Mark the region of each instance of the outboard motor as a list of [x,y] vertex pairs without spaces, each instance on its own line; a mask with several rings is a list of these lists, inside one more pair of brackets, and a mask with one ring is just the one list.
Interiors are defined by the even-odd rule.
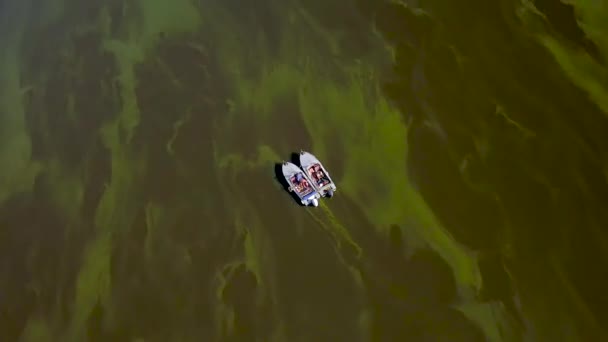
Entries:
[[319,203],[318,199],[314,198],[312,199],[312,203],[314,207],[318,207]]
[[332,189],[330,189],[326,191],[326,196],[329,198],[333,197],[333,193],[334,194]]

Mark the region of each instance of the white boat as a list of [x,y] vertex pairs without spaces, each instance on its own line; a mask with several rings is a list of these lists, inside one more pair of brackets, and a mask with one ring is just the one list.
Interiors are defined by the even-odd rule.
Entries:
[[295,193],[303,205],[307,206],[311,204],[316,207],[319,205],[318,201],[321,197],[315,189],[311,180],[303,171],[294,164],[290,162],[283,162],[282,167],[282,172],[289,186],[288,191]]
[[310,153],[302,150],[299,155],[300,166],[311,180],[316,191],[323,197],[332,197],[334,193],[337,189],[329,174],[320,161],[315,156]]

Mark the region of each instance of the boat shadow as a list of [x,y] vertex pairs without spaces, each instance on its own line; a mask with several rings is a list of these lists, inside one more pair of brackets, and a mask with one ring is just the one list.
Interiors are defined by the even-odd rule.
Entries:
[[282,171],[282,163],[275,163],[274,166],[274,176],[276,181],[280,184],[284,191],[288,193],[291,198],[300,206],[305,206],[305,205],[301,203],[300,199],[298,197],[294,192],[291,192],[287,189],[289,189],[289,185],[287,181],[284,177]]
[[290,156],[290,161],[294,164],[300,168],[302,168],[301,164],[300,163],[299,153],[295,152],[292,152]]

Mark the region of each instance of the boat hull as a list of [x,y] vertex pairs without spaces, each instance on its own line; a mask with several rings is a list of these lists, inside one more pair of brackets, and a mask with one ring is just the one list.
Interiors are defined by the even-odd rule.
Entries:
[[315,189],[322,197],[332,197],[337,188],[330,175],[319,160],[315,156],[310,153],[302,150],[299,155],[299,159],[300,165],[306,176],[310,178]]
[[283,176],[289,187],[288,190],[296,195],[302,205],[308,206],[309,205],[318,206],[318,200],[321,197],[314,187],[310,178],[299,168],[295,164],[288,162],[284,162],[282,165],[282,170]]

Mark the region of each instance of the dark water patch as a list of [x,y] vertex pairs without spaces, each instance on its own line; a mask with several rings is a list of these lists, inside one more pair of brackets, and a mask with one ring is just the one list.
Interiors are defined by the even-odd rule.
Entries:
[[[210,70],[214,67],[213,61],[206,54],[204,46],[198,47],[180,38],[173,40],[164,40],[157,50],[159,59],[151,59],[145,63],[138,66],[136,72],[138,78],[137,97],[143,123],[137,129],[137,140],[154,143],[154,150],[164,148],[174,132],[174,125],[178,120],[187,118],[193,108],[198,109],[197,115],[206,116],[210,122],[212,113],[209,108],[221,101],[212,97],[223,90],[219,81],[220,91],[214,90],[210,79],[212,75]],[[209,127],[211,123],[207,123],[204,127]]]
[[65,25],[62,21],[40,25],[45,14],[38,11],[32,11],[28,14],[32,16],[27,25],[24,25],[24,33],[20,48],[22,65],[27,66],[21,69],[21,85],[25,87],[41,81],[42,76],[50,70],[49,65],[55,65],[61,62],[65,58],[66,48],[69,44],[69,35],[68,33],[74,26]]
[[64,257],[79,260],[79,254],[66,254],[72,250],[66,250],[65,232],[67,220],[54,210],[54,207],[49,200],[49,192],[44,180],[38,177],[33,194],[16,196],[8,200],[0,209],[0,270],[0,299],[2,303],[2,315],[6,318],[1,321],[0,337],[4,340],[16,340],[31,314],[50,316],[56,306],[58,297],[63,292],[61,287],[64,282],[62,269]]
[[[73,307],[73,297],[75,293],[79,272],[82,265],[85,248],[90,241],[92,236],[97,228],[94,221],[95,217],[84,217],[71,220],[62,213],[63,207],[54,201],[56,197],[52,194],[58,188],[53,183],[56,179],[45,173],[41,173],[36,179],[34,193],[38,207],[30,208],[30,214],[36,215],[38,221],[43,223],[44,234],[39,234],[46,246],[43,251],[32,245],[30,251],[35,251],[35,255],[43,260],[42,264],[38,264],[32,267],[31,273],[42,277],[43,285],[40,286],[51,291],[47,302],[37,301],[37,310],[44,310],[42,317],[53,317],[56,326],[68,326]],[[51,234],[53,238],[45,237],[45,234]]]
[[416,327],[419,328],[421,340],[427,341],[474,342],[480,342],[487,341],[483,331],[472,322],[461,312],[451,308],[445,308],[437,310],[433,310],[429,312],[423,312],[421,323]]
[[174,125],[181,117],[186,115],[188,104],[184,102],[185,98],[178,88],[173,84],[171,78],[163,72],[158,64],[153,61],[138,66],[136,72],[139,82],[136,90],[138,106],[140,110],[140,122],[135,131],[133,141],[137,150],[148,155],[147,177],[148,183],[145,188],[146,196],[155,201],[162,203],[171,202],[176,194],[176,171],[175,164],[167,149],[167,144],[174,134]]
[[149,200],[164,205],[170,205],[177,200],[179,191],[179,180],[175,162],[166,151],[151,148],[147,150],[151,156],[147,161],[145,181],[145,192],[144,196]]
[[[601,326],[608,320],[608,309],[607,311],[608,299],[604,296],[600,296],[596,295],[603,292],[606,288],[608,276],[608,270],[603,265],[606,261],[606,252],[602,244],[594,241],[594,235],[581,230],[578,234],[573,234],[569,239],[569,248],[575,253],[569,253],[564,268],[568,278],[571,282],[576,291],[591,313],[596,322]],[[596,226],[587,218],[581,217],[579,225],[589,227],[592,229],[601,229]],[[605,239],[605,236],[600,238]]]
[[[442,40],[434,45],[440,46],[448,42],[464,57],[465,76],[478,82],[471,84],[476,91],[483,91],[478,97],[492,96],[511,106],[535,106],[538,115],[527,115],[528,111],[520,107],[512,111],[512,115],[517,115],[516,120],[533,131],[538,127],[544,127],[543,116],[539,114],[545,112],[551,101],[546,102],[538,99],[549,99],[555,96],[554,89],[546,86],[546,80],[557,70],[548,53],[531,36],[523,36],[507,25],[506,18],[512,16],[513,5],[497,6],[486,3],[469,1],[475,4],[477,10],[482,11],[483,16],[467,8],[444,6],[437,4],[429,5],[436,11],[436,15],[444,27],[436,38]],[[445,60],[449,63],[441,63],[430,69],[440,73],[430,81],[435,85],[469,82],[461,78],[459,82],[445,82],[445,72],[452,72],[455,67],[451,61]],[[451,54],[436,51],[433,56],[446,57]],[[461,25],[458,23],[469,19],[469,25]],[[464,102],[472,102],[474,98],[464,98]],[[456,93],[438,92],[440,96]],[[510,71],[508,77],[504,74],[506,70]],[[482,89],[489,86],[491,92]],[[466,112],[460,112],[458,116],[466,115]],[[475,18],[467,17],[475,13]],[[440,105],[442,101],[434,101]],[[495,44],[498,40],[502,44]]]
[[429,44],[424,51],[424,56],[432,55],[434,57],[425,61],[424,66],[419,72],[414,72],[413,76],[422,79],[426,87],[418,87],[429,102],[438,107],[433,113],[449,136],[454,136],[459,144],[463,144],[463,137],[456,132],[464,127],[472,131],[476,124],[475,120],[486,114],[470,110],[472,104],[476,103],[474,96],[486,95],[485,93],[473,92],[467,79],[469,74],[464,72],[452,47],[438,41]]
[[314,137],[310,134],[315,134],[308,131],[303,118],[304,113],[300,111],[299,103],[297,94],[289,94],[278,98],[273,102],[272,117],[272,121],[263,123],[264,127],[259,128],[269,135],[263,139],[268,141],[268,144],[287,160],[290,158],[290,153],[297,152],[301,150],[311,150]]
[[[417,57],[418,53],[413,48],[403,44],[395,46],[395,56],[396,62],[392,69],[392,75],[383,82],[381,88],[383,92],[396,108],[400,110],[405,122],[412,124],[419,124],[424,121],[424,111],[423,109],[424,95],[420,93],[423,89],[419,89],[416,85],[418,77],[416,75],[415,69],[419,69],[422,67]],[[405,84],[411,84],[409,89],[404,87]]]
[[[285,224],[282,228],[283,234],[278,235],[273,233],[276,249],[281,258],[278,262],[278,276],[281,289],[279,300],[283,307],[283,316],[286,320],[288,335],[294,338],[306,336],[321,341],[350,340],[355,341],[358,335],[352,328],[358,318],[353,314],[358,311],[356,297],[353,287],[352,280],[348,274],[336,260],[331,243],[326,237],[320,236],[318,231],[307,229],[296,239],[286,237],[290,233]],[[313,255],[308,247],[300,241],[314,241],[315,251]]]
[[217,185],[210,179],[215,171],[213,164],[216,122],[219,117],[226,112],[227,107],[224,101],[226,89],[217,73],[215,62],[205,51],[204,45],[198,45],[195,37],[179,37],[170,40],[166,38],[158,50],[160,60],[152,59],[139,67],[137,73],[140,80],[137,93],[141,116],[141,121],[136,131],[134,140],[137,147],[148,155],[147,182],[147,196],[159,203],[169,204],[175,201],[178,193],[187,197],[197,192],[210,194],[218,192]]
[[[586,159],[585,163],[589,163],[592,170],[598,170],[604,168],[601,164],[608,160],[608,140],[605,139],[605,133],[608,132],[608,121],[602,116],[601,111],[594,106],[586,107],[581,103],[580,112],[585,114],[574,117],[568,117],[567,126],[563,128],[571,137],[572,141],[568,144],[562,144],[563,148],[570,153],[569,158],[575,159],[579,158]],[[599,186],[598,195],[602,194],[605,197],[608,193],[604,191],[606,184]]]
[[179,128],[172,144],[172,148],[175,154],[175,159],[188,170],[194,172],[203,172],[206,174],[215,168],[212,163],[213,155],[213,147],[216,137],[215,124],[218,116],[222,114],[225,109],[221,104],[222,95],[218,94],[217,100],[195,105],[189,111],[183,124]]
[[384,295],[389,296],[395,299],[395,305],[400,302],[400,306],[402,310],[416,311],[426,307],[447,306],[453,302],[456,297],[456,286],[452,270],[442,258],[434,252],[427,250],[416,251],[409,259],[394,245],[389,244],[383,253],[377,251],[373,258],[369,260],[371,263],[365,273],[373,278],[367,280],[376,283],[370,286],[370,290],[376,287],[384,288]]
[[86,326],[87,332],[87,341],[94,342],[114,341],[121,342],[126,342],[131,340],[127,330],[109,330],[107,327],[108,324],[106,319],[107,311],[102,304],[98,301],[95,305],[90,315],[87,320]]
[[[514,230],[511,234],[518,261],[535,260],[538,264],[550,254],[563,254],[575,226],[577,237],[588,236],[588,224],[582,224],[577,208],[556,210],[555,195],[579,199],[594,208],[603,198],[605,184],[600,167],[592,161],[582,148],[600,156],[605,122],[600,113],[579,90],[567,83],[550,55],[530,37],[523,37],[510,30],[504,19],[508,6],[501,9],[490,4],[453,8],[437,2],[428,4],[433,16],[444,26],[435,38],[451,42],[464,59],[455,61],[440,40],[423,46],[425,52],[435,57],[425,62],[424,77],[427,85],[422,94],[435,111],[413,111],[422,118],[438,122],[447,138],[443,142],[427,128],[419,128],[416,124],[410,131],[410,171],[423,196],[448,229],[462,242],[496,256],[499,241],[504,235],[504,220],[508,219]],[[498,298],[514,313],[513,304],[508,298],[514,290],[500,285],[506,274],[497,271],[499,256],[482,258],[484,279],[484,296]],[[398,56],[400,78],[389,88],[391,97],[397,102],[408,103],[400,108],[412,108],[413,100],[401,95],[411,91],[415,65],[411,58]],[[459,169],[461,158],[467,152],[476,152],[471,137],[486,139],[486,153],[478,158],[469,159],[467,174],[481,181],[492,196],[474,191],[463,182]],[[597,189],[596,199],[586,199],[571,185],[574,178],[572,171],[582,169],[589,189]],[[582,255],[590,255],[582,250],[571,250],[572,254],[586,260],[599,259],[603,253],[586,244],[597,255],[586,259]],[[577,275],[577,282],[584,284],[601,282],[588,273]],[[529,287],[538,289],[544,287],[542,278],[526,283]],[[398,43],[405,47],[412,39],[401,38]],[[517,277],[528,277],[529,273],[518,269]],[[492,98],[503,107],[492,110]],[[598,288],[586,287],[587,291],[597,294]],[[500,197],[499,203],[493,200],[494,195]],[[466,20],[470,25],[459,25]],[[573,117],[574,112],[584,113]],[[584,267],[577,267],[583,273]]]
[[[76,0],[69,0],[64,3],[58,16],[49,21],[49,13],[45,11],[50,7],[46,5],[38,6],[34,3],[28,14],[29,21],[24,27],[25,31],[23,44],[21,47],[25,64],[29,66],[22,71],[27,81],[44,73],[48,68],[49,62],[55,60],[57,56],[68,51],[66,48],[76,31],[83,32],[91,28],[98,23],[98,19],[102,8],[110,1],[83,2]],[[110,0],[117,3],[122,0]]]
[[[495,37],[502,44],[506,44],[514,37],[510,35],[507,24],[505,20],[506,12],[510,13],[515,10],[516,2],[504,2],[500,4],[486,2],[479,0],[465,0],[457,6],[443,0],[432,0],[419,3],[422,10],[426,10],[437,23],[441,23],[441,33],[447,35],[447,41],[460,45],[476,46],[480,41],[480,36],[491,37]],[[498,45],[493,43],[492,48]]]
[[387,1],[357,0],[355,8],[358,10],[360,17],[373,24],[376,29],[393,45],[405,44],[409,47],[417,49],[432,35],[435,29],[434,19],[426,13],[421,11],[419,6],[413,2],[397,2]]
[[83,200],[81,210],[82,216],[86,222],[92,223],[95,216],[95,212],[102,197],[107,185],[111,182],[112,163],[110,150],[106,148],[99,137],[89,153],[84,168],[85,179]]
[[46,159],[57,156],[62,164],[70,168],[78,167],[83,161],[88,151],[92,146],[103,123],[115,116],[121,104],[111,82],[117,67],[112,56],[100,50],[100,36],[94,33],[86,33],[74,37],[74,55],[66,58],[51,58],[52,64],[44,64],[51,70],[48,79],[44,84],[34,86],[27,97],[26,108],[26,120],[31,133],[33,154],[35,159]]
[[[145,262],[145,240],[148,234],[147,219],[146,212],[144,207],[138,208],[133,222],[128,230],[123,231],[122,239],[115,241],[115,251],[112,255],[111,263],[112,277],[112,281],[119,281],[124,276],[137,276],[142,270],[140,266]],[[120,288],[118,283],[112,287]]]
[[[484,96],[470,87],[453,48],[437,40],[437,35],[433,35],[433,24],[428,16],[421,14],[414,14],[411,10],[395,4],[395,10],[391,12],[387,10],[378,12],[379,28],[384,35],[396,45],[396,63],[393,69],[394,74],[384,85],[385,94],[403,111],[407,121],[415,123],[430,120],[430,125],[438,125],[450,142],[451,149],[462,156],[473,151],[473,138],[479,129],[475,127],[479,109],[487,107],[487,102],[471,102],[469,96],[482,97]],[[427,109],[432,102],[433,108]]]
[[388,240],[388,246],[387,250],[391,255],[391,259],[399,260],[403,258],[406,252],[406,247],[402,230],[398,225],[394,224],[390,226]]
[[[378,232],[378,228],[373,225],[357,203],[349,198],[344,194],[337,192],[332,198],[326,201],[332,212],[343,227],[362,250],[363,260],[371,259],[374,260],[378,257],[378,252],[381,257],[387,250],[387,244],[386,237]],[[354,260],[354,255],[343,253],[346,259],[352,261],[352,265],[362,267],[361,260]],[[407,252],[407,248],[401,249],[402,245],[396,248],[389,248],[391,252],[401,256]],[[394,230],[400,228],[394,224],[390,229],[392,238],[395,234]],[[346,249],[349,246],[342,246]],[[389,246],[394,247],[394,245]]]
[[[409,136],[410,145],[409,161],[412,166],[410,170],[415,187],[424,195],[426,201],[433,209],[443,224],[448,227],[458,240],[476,249],[489,249],[497,247],[497,239],[502,229],[500,206],[489,194],[476,192],[465,183],[457,167],[456,163],[450,155],[448,146],[435,134],[427,128],[422,127],[411,132]],[[461,200],[464,196],[468,200]]]
[[0,311],[0,338],[9,341],[18,341],[27,323],[28,318],[32,312],[35,312],[37,297],[36,293],[34,291],[25,289],[20,293],[14,291],[8,292],[12,289],[2,288],[5,297],[14,295],[19,296],[19,303],[13,303],[0,297],[4,306]]
[[479,266],[483,281],[483,287],[481,293],[481,297],[485,300],[500,300],[503,302],[507,302],[513,297],[514,292],[510,285],[509,277],[504,267],[502,257],[497,253],[492,254],[482,254],[479,260]]
[[241,265],[235,269],[226,287],[223,292],[223,298],[224,302],[235,310],[234,327],[234,334],[225,340],[232,341],[239,341],[248,340],[255,336],[259,341],[263,335],[258,330],[258,325],[263,324],[264,320],[271,320],[272,318],[260,310],[256,302],[258,293],[257,290],[257,280],[255,275],[247,270],[244,265]]
[[[106,327],[102,332],[96,331],[90,331],[97,338],[123,330],[130,337],[144,337],[148,334],[154,334],[159,324],[163,324],[161,308],[156,306],[153,288],[146,276],[146,265],[144,243],[147,233],[146,213],[141,207],[132,225],[120,239],[116,240],[111,258],[112,302],[116,303],[120,308],[115,314],[117,319],[115,325]],[[107,319],[103,316],[102,320]]]
[[[353,265],[362,271],[369,304],[373,312],[372,328],[373,332],[373,340],[384,341],[393,341],[399,338],[437,340],[445,329],[458,340],[466,341],[483,340],[483,335],[474,325],[463,317],[461,313],[449,308],[456,295],[456,287],[452,270],[438,255],[430,251],[423,251],[416,253],[408,260],[405,256],[407,249],[407,241],[402,235],[401,228],[396,225],[390,226],[388,240],[375,234],[375,230],[356,206],[346,198],[336,196],[330,204],[337,217],[363,249],[364,258],[362,263],[353,259]],[[436,324],[437,316],[444,317]]]
[[[30,216],[36,205],[29,195],[23,194],[9,199],[0,209],[0,272],[0,300],[2,304],[0,310],[2,317],[0,321],[0,335],[3,340],[18,340],[29,316],[36,311],[39,304],[41,294],[46,294],[44,300],[48,300],[47,289],[39,289],[28,286],[35,278],[35,270],[28,266],[29,255],[32,248],[38,245],[37,238],[44,233],[38,221],[41,217]],[[34,262],[40,260],[34,256]]]
[[[229,234],[217,234],[215,228],[205,226],[208,219],[194,204],[192,210],[178,213],[174,224],[162,227],[151,236],[146,227],[145,214],[141,211],[129,235],[117,242],[116,252],[113,256],[113,301],[120,304],[120,311],[115,312],[117,325],[110,331],[118,332],[125,330],[130,338],[161,339],[168,339],[175,335],[194,336],[207,340],[214,339],[214,309],[212,281],[217,267],[228,260],[225,248],[235,238]],[[149,245],[144,244],[145,239],[150,239]]]
[[433,20],[427,15],[423,13],[415,13],[415,8],[404,6],[403,4],[395,2],[384,2],[380,1],[374,10],[374,20],[376,28],[383,34],[388,41],[394,44],[406,44],[415,48],[420,48],[423,43],[433,34],[434,28]]
[[52,146],[46,157],[57,155],[61,163],[74,167],[78,165],[84,153],[85,144],[78,140],[80,134],[75,130],[73,118],[68,115],[68,95],[71,89],[65,71],[61,70],[56,70],[46,87],[45,98],[47,111],[45,117],[41,118],[45,124],[46,131],[42,134],[46,135],[47,139],[44,143]]
[[[255,160],[258,152],[258,145],[265,135],[263,134],[264,130],[269,131],[271,126],[265,120],[261,120],[257,117],[255,112],[249,111],[245,112],[241,112],[236,115],[237,119],[231,123],[228,129],[230,136],[226,136],[220,137],[223,147],[238,154],[247,160]],[[278,132],[268,137],[273,138],[277,138],[282,134]]]
[[422,250],[417,252],[408,260],[406,269],[410,272],[407,272],[412,279],[408,283],[409,290],[408,292],[408,298],[415,298],[415,301],[421,301],[433,304],[446,305],[450,303],[455,299],[456,293],[456,286],[453,271],[445,261],[437,253],[426,250]]
[[110,30],[110,35],[114,38],[120,39],[126,32],[124,24],[125,19],[129,17],[126,14],[126,10],[128,5],[122,1],[113,1],[108,4],[108,11],[111,19]]
[[358,10],[357,6],[350,5],[346,6],[342,3],[336,2],[316,0],[310,1],[298,1],[300,6],[304,8],[312,18],[313,18],[324,28],[335,34],[341,52],[349,57],[354,59],[370,53],[374,48],[371,38],[369,21],[364,21],[364,15]]
[[74,50],[76,61],[74,67],[82,73],[73,79],[74,99],[74,114],[78,123],[77,130],[83,137],[95,137],[103,123],[116,117],[122,105],[119,88],[115,87],[114,79],[118,72],[118,67],[113,55],[102,48],[102,36],[95,32],[88,32],[74,38]]
[[229,140],[223,143],[246,159],[253,160],[257,158],[259,144],[269,145],[284,160],[288,161],[292,152],[302,149],[310,149],[312,145],[312,139],[303,120],[298,105],[297,95],[293,94],[287,94],[276,98],[271,109],[272,113],[272,120],[262,120],[253,112],[243,112],[239,113],[236,120],[231,122]]
[[[345,268],[337,260],[331,239],[322,229],[316,228],[317,223],[305,213],[308,209],[289,203],[278,191],[272,191],[272,183],[260,182],[250,186],[250,190],[245,195],[255,208],[262,221],[264,231],[271,238],[274,254],[281,257],[275,259],[278,290],[279,313],[286,325],[288,339],[297,340],[313,338],[320,341],[357,340],[357,332],[352,329],[358,319],[355,313],[360,310],[351,276]],[[248,179],[263,177],[263,169],[247,175]],[[315,246],[313,252],[309,246]],[[274,193],[271,197],[267,195]]]
[[506,311],[514,321],[518,327],[523,327],[524,322],[519,310],[514,300],[517,293],[513,285],[513,281],[507,272],[504,258],[496,250],[492,252],[480,255],[478,259],[479,268],[482,278],[482,288],[480,292],[480,300],[490,302],[499,302],[504,306]]
[[[247,50],[246,61],[251,62],[248,67],[243,76],[248,79],[250,77],[254,78],[263,69],[258,67],[261,57],[272,57],[278,55],[283,36],[284,24],[289,11],[281,1],[263,1],[263,2],[251,0],[226,0],[221,2],[221,6],[229,11],[238,25],[236,34],[245,42],[256,42],[257,48]],[[263,56],[268,53],[269,55]]]
[[[594,319],[599,325],[608,319],[607,302],[605,296],[598,295],[606,286],[608,273],[603,265],[608,261],[608,256],[606,252],[606,232],[604,228],[608,222],[608,216],[605,211],[605,204],[598,198],[577,188],[572,187],[561,192],[555,206],[554,213],[559,214],[557,219],[561,225],[561,243],[555,257],[560,261],[559,265],[567,281],[571,283],[577,294],[592,314]],[[572,227],[576,227],[576,233],[568,232]]]
[[173,134],[173,124],[181,117],[187,113],[188,105],[188,99],[183,96],[183,92],[173,84],[171,78],[163,70],[161,66],[154,61],[139,65],[136,69],[136,74],[139,81],[136,90],[137,101],[141,117],[141,121],[135,131],[134,140],[134,144],[139,148],[143,148],[148,145],[152,152],[166,153],[165,148],[167,143]]
[[589,39],[583,29],[579,26],[576,11],[572,4],[560,1],[542,0],[535,0],[534,4],[539,11],[542,12],[555,32],[573,44],[584,50],[598,62],[604,64],[601,55],[597,47],[593,41]]
[[35,160],[43,160],[51,156],[52,146],[46,143],[48,131],[45,112],[46,108],[45,97],[44,93],[45,91],[44,87],[36,87],[27,92],[26,96],[24,112],[25,125],[30,136],[31,146],[31,157]]
[[[70,123],[69,117],[65,114],[68,112],[68,100],[67,95],[70,90],[70,83],[69,74],[65,72],[66,65],[64,68],[55,68],[47,81],[44,93],[44,99],[45,107],[47,108],[45,120],[49,134],[54,137],[59,136]],[[41,116],[45,114],[42,113],[36,113]],[[68,144],[64,140],[63,144]]]
[[[529,177],[526,172],[516,165],[512,165],[509,171],[510,179],[496,185],[503,205],[508,214],[509,220],[513,227],[517,227],[517,231],[512,233],[516,235],[518,250],[525,251],[527,258],[538,258],[554,251],[554,239],[558,236],[553,229],[559,227],[553,207],[551,189],[545,185]],[[550,228],[552,234],[546,234]]]
[[201,65],[198,70],[200,79],[204,80],[196,90],[197,94],[192,96],[187,100],[188,108],[185,115],[181,117],[183,124],[176,130],[172,146],[176,158],[187,169],[205,174],[214,172],[215,168],[211,161],[213,157],[215,143],[222,143],[227,136],[216,136],[217,121],[229,110],[226,102],[228,90],[225,81],[219,73],[216,60],[205,53],[200,60],[194,52],[194,63]]
[[[583,184],[579,184],[583,187],[578,191],[584,194],[585,190],[589,190],[591,193],[591,198],[587,197],[587,199],[590,203],[590,207],[599,209],[608,207],[608,180],[606,176],[605,171],[601,169],[602,165],[588,158],[583,158],[580,162],[577,170],[573,171],[573,173],[577,173],[582,179]],[[582,194],[575,197],[584,197]],[[604,222],[608,223],[604,218]]]
[[[477,87],[486,87],[490,90],[490,94],[503,108],[508,117],[527,131],[515,134],[524,135],[528,132],[537,135],[548,129],[552,121],[560,118],[555,116],[563,110],[562,104],[555,100],[556,96],[555,89],[546,86],[547,79],[551,78],[550,73],[554,71],[555,64],[551,63],[546,54],[537,48],[508,53],[494,53],[478,56],[480,61],[476,68],[478,72],[484,76],[482,83]],[[510,70],[509,77],[504,76],[499,70]],[[488,60],[493,62],[483,62]]]
[[[475,97],[480,98],[489,97],[497,99],[511,118],[532,132],[536,132],[548,130],[547,122],[565,118],[574,124],[573,116],[563,114],[569,111],[578,112],[581,105],[589,108],[589,101],[581,91],[567,84],[559,67],[554,63],[553,58],[532,36],[523,35],[506,24],[506,18],[513,16],[511,4],[501,9],[485,5],[481,8],[489,7],[487,17],[481,16],[475,20],[482,22],[491,21],[484,30],[473,30],[468,26],[455,26],[442,32],[441,39],[456,44],[457,51],[465,57],[465,73],[473,90],[479,92],[476,96],[472,93],[463,100],[471,103]],[[444,79],[441,74],[431,83],[440,85]],[[449,68],[445,64],[432,69],[442,72]],[[590,108],[592,113],[599,112]],[[501,40],[501,44],[494,43]],[[446,94],[441,92],[442,98]],[[505,70],[509,71],[507,77]],[[486,120],[480,116],[478,119]]]
[[[177,287],[177,294],[184,305],[182,310],[170,310],[166,313],[170,315],[176,311],[180,313],[174,326],[181,327],[190,335],[208,339],[215,333],[214,320],[216,313],[214,309],[215,305],[215,288],[211,288],[218,266],[235,259],[235,251],[226,247],[231,245],[235,240],[235,231],[230,224],[230,218],[223,207],[224,212],[214,211],[214,217],[210,214],[200,215],[201,210],[193,211],[181,222],[192,226],[189,243],[181,245],[188,251],[189,263],[183,274],[188,280],[181,280],[181,290]],[[216,221],[209,221],[212,217]]]
[[110,34],[113,39],[128,39],[129,30],[133,27],[129,25],[134,22],[134,18],[141,20],[141,15],[139,5],[131,0],[107,0],[105,1],[111,21],[110,26]]
[[396,245],[388,250],[384,258],[379,258],[373,267],[367,267],[364,278],[373,312],[372,329],[373,340],[382,341],[393,341],[397,339],[471,341],[484,341],[483,335],[479,328],[467,319],[459,312],[449,307],[456,297],[456,287],[454,278],[451,268],[434,252],[426,250],[418,251],[409,259],[396,255],[394,249]]
[[[345,6],[337,2],[333,2],[313,0],[311,1],[299,1],[301,6],[316,20],[325,27],[331,30],[345,30],[354,34],[358,31],[365,28],[361,23],[360,13],[358,13],[356,7],[352,6]],[[336,17],[336,13],[340,13],[340,15]]]
[[173,87],[172,78],[178,82],[185,97],[191,100],[195,98],[195,94],[207,89],[211,86],[209,77],[210,75],[207,69],[211,67],[210,60],[206,47],[193,45],[197,42],[187,37],[162,41],[157,51],[158,57],[166,67],[170,73],[171,78],[166,81]]
[[[527,259],[528,263],[511,263],[510,272],[514,274],[519,296],[524,304],[523,310],[531,320],[528,324],[533,324],[534,328],[532,332],[536,338],[541,337],[553,340],[564,339],[565,335],[578,335],[576,340],[604,340],[608,334],[606,330],[602,325],[602,316],[595,316],[596,312],[590,310],[590,303],[586,298],[593,297],[592,302],[600,298],[592,293],[581,294],[576,292],[580,289],[576,287],[572,283],[585,284],[590,277],[588,273],[577,279],[569,277],[574,276],[581,276],[582,274],[571,273],[564,268],[572,267],[573,270],[584,268],[582,273],[598,271],[600,269],[591,269],[585,264],[579,264],[582,260],[578,251],[570,255],[554,255],[549,259]],[[594,253],[598,250],[587,242],[583,248]],[[592,265],[599,265],[598,260],[594,260]],[[546,300],[549,298],[558,298],[559,300]],[[584,290],[594,290],[589,287]],[[592,283],[593,287],[599,283]]]

